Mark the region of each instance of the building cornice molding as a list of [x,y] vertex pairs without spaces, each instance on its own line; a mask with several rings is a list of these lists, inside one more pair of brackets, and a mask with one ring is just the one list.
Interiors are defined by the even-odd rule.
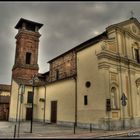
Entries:
[[21,68],[35,70],[39,70],[39,68],[38,64],[36,65],[26,65],[28,64],[24,65],[20,64],[15,64],[12,69],[13,70],[17,68]]
[[17,40],[21,35],[27,37],[25,36],[29,35],[33,37],[35,37],[35,39],[40,37],[42,35],[40,33],[31,31],[24,29],[20,29],[15,37]]
[[114,26],[109,29],[107,30],[109,31],[113,30],[113,29],[117,31],[117,32],[121,32],[121,33],[129,35],[129,36],[138,41],[140,41],[140,37],[136,35],[132,32],[127,29],[117,26]]
[[117,54],[107,51],[103,50],[105,51],[101,51],[98,55],[97,53],[97,57],[99,60],[103,59],[107,59],[111,60],[115,62],[117,62],[121,64],[121,63],[127,65],[137,68],[140,68],[140,64],[138,63],[134,60],[128,58],[120,55],[118,54]]

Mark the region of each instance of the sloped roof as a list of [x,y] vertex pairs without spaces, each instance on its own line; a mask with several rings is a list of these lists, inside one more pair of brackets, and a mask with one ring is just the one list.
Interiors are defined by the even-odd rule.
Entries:
[[10,92],[11,88],[11,85],[8,85],[0,84],[0,91],[6,91]]
[[[48,63],[49,63],[66,54],[74,50],[75,51],[79,51],[92,45],[99,42],[102,38],[103,39],[107,38],[107,33],[105,30],[103,33],[99,34],[99,35],[92,38],[88,40],[73,48],[67,51],[62,54],[61,54],[58,56],[48,61]],[[126,24],[134,22],[140,29],[140,24],[138,20],[135,18],[133,17],[129,19],[121,22],[119,23],[113,24],[107,27],[106,29],[111,28],[109,27],[119,26],[126,25]]]
[[82,49],[86,48],[100,41],[101,39],[106,38],[107,38],[107,36],[106,31],[102,33],[97,36],[94,37],[88,40],[73,48],[67,51],[62,54],[61,54],[58,56],[54,58],[47,62],[49,63],[64,55],[72,51],[78,51]]

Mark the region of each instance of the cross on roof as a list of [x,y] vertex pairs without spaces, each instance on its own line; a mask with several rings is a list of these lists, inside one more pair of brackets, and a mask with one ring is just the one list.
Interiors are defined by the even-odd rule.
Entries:
[[133,18],[134,14],[133,10],[130,11],[131,15],[131,18]]

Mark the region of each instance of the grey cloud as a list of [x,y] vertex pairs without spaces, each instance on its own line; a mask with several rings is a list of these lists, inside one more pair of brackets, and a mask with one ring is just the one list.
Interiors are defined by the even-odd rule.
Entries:
[[11,70],[14,62],[16,42],[15,37],[17,30],[13,28],[21,17],[38,22],[42,23],[45,25],[39,30],[42,35],[40,39],[39,58],[38,63],[39,61],[40,71],[38,72],[46,72],[49,68],[47,61],[68,50],[85,41],[90,38],[95,37],[94,31],[98,31],[100,34],[104,31],[106,27],[110,25],[121,21],[130,18],[130,11],[134,10],[136,19],[140,20],[139,16],[140,8],[139,10],[140,2],[0,2],[0,83],[5,83],[10,84],[11,78]]

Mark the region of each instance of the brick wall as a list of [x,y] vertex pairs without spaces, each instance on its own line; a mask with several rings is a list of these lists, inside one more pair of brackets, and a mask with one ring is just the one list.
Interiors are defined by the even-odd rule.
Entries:
[[12,77],[15,78],[27,79],[31,79],[33,75],[38,73],[38,70],[32,69],[16,68],[12,73]]
[[[75,51],[72,51],[58,58],[51,62],[50,63],[50,67],[49,80],[50,82],[58,80],[66,78],[72,76],[76,74],[76,60],[75,62],[76,58]],[[58,69],[59,73],[58,71],[59,75],[57,80],[57,78],[56,73],[58,72],[56,72]]]
[[[33,75],[38,73],[38,68],[39,70],[38,63],[38,47],[40,34],[37,32],[33,32],[25,30],[20,29],[18,33],[15,38],[17,39],[16,43],[15,62],[12,71],[12,76],[13,78],[17,78],[30,79]],[[26,54],[27,52],[31,53],[31,62],[30,64],[26,64]]]
[[26,51],[27,52],[31,52],[32,54],[31,64],[37,64],[38,54],[38,40],[39,42],[38,38],[37,38],[31,34],[30,35],[27,31],[27,33],[23,35],[23,33],[21,36],[21,33],[17,39],[16,46],[15,64],[25,64]]

